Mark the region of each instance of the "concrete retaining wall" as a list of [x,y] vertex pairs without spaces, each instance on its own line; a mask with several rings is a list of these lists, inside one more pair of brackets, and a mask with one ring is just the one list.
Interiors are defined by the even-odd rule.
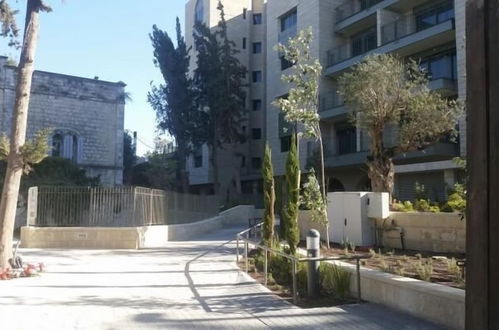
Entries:
[[[371,302],[382,304],[390,307],[453,329],[464,329],[465,321],[465,290],[458,289],[405,277],[395,275],[361,267],[361,291],[362,299]],[[344,262],[335,261],[336,264],[352,273],[351,282],[351,292],[355,294],[357,293],[356,271],[355,266]]]
[[188,240],[223,227],[248,225],[248,218],[255,216],[255,207],[242,205],[223,212],[218,216],[205,220],[189,224],[131,227],[42,227],[21,227],[21,242],[23,248],[64,248],[69,249],[73,248],[94,249],[123,249],[156,248],[164,247],[170,241]]
[[[456,213],[397,212],[392,212],[389,219],[385,223],[385,227],[395,226],[403,229],[404,235],[405,248],[410,250],[429,251],[440,253],[464,253],[466,246],[466,221],[461,218],[460,214]],[[383,234],[383,245],[392,248],[401,248],[400,231],[385,231]],[[383,221],[378,219],[377,224],[379,228],[383,225]]]

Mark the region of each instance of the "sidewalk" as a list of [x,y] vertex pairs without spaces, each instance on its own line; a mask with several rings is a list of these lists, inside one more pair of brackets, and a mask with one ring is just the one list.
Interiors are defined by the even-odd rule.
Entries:
[[197,241],[174,242],[166,249],[136,251],[110,250],[19,250],[25,261],[43,261],[47,266],[47,272],[38,278],[29,278],[10,281],[0,281],[0,320],[11,329],[232,329],[264,329],[269,328],[292,329],[438,329],[433,325],[375,304],[350,305],[342,307],[303,309],[291,305],[275,296],[236,267],[233,238],[238,229],[225,229]]

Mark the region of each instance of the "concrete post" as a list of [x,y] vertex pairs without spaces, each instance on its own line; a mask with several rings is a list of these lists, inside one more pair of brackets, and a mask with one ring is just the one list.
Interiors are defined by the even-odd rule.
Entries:
[[[317,296],[318,292],[319,274],[319,269],[320,261],[309,261],[308,264],[308,283],[307,281],[308,296],[312,297]],[[308,231],[306,239],[307,247],[307,257],[312,258],[320,258],[320,234],[316,229],[312,229]]]

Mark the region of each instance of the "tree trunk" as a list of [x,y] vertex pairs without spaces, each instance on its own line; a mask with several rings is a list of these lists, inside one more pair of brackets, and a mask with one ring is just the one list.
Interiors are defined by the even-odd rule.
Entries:
[[391,158],[383,155],[379,155],[368,163],[368,175],[371,181],[372,188],[373,192],[388,192],[390,195],[390,201],[393,195],[394,183],[394,166],[393,162]]
[[326,206],[325,211],[326,222],[325,226],[326,234],[326,244],[328,249],[330,248],[329,231],[329,222],[327,210],[327,197],[325,179],[325,169],[324,150],[322,136],[323,135],[319,134],[318,141],[319,141],[320,155],[320,175],[321,189],[323,201],[325,206]]
[[7,160],[7,166],[0,204],[0,271],[9,267],[8,261],[12,256],[12,244],[16,210],[20,184],[23,168],[23,162],[21,149],[25,142],[29,103],[36,48],[38,38],[39,22],[39,13],[43,8],[41,0],[28,0],[25,22],[25,30],[22,49],[18,68],[17,77],[16,96],[11,130],[10,151]]

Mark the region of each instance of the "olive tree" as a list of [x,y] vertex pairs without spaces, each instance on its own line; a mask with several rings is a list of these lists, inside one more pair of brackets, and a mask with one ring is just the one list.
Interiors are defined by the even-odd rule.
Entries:
[[[374,54],[366,57],[349,72],[342,75],[338,81],[339,86],[338,91],[352,113],[352,120],[358,129],[367,132],[370,138],[370,154],[367,161],[368,175],[374,192],[389,192],[392,196],[394,185],[394,169],[393,156],[412,151],[422,150],[436,143],[446,136],[455,135],[457,122],[462,113],[462,109],[457,101],[447,99],[437,92],[429,89],[427,73],[413,60],[405,61],[395,56],[387,54]],[[387,143],[387,136],[390,130],[395,137],[394,141]]]

